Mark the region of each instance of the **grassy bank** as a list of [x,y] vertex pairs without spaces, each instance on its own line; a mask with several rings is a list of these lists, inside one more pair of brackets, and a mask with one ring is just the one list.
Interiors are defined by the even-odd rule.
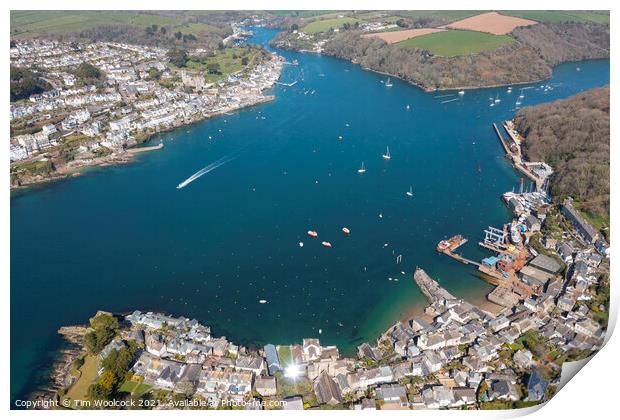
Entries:
[[441,32],[425,35],[400,42],[397,45],[408,48],[415,48],[429,51],[435,55],[446,57],[479,53],[485,51],[490,51],[514,42],[513,38],[507,35],[494,35],[482,32],[458,30],[451,30],[449,31]]

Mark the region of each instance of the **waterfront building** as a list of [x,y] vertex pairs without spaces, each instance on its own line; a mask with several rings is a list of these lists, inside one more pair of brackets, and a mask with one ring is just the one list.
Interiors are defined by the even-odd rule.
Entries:
[[268,344],[263,348],[264,352],[267,363],[267,367],[270,375],[273,375],[278,372],[282,370],[282,366],[281,366],[276,347],[272,344]]
[[337,383],[324,371],[323,371],[313,383],[313,388],[317,397],[317,401],[321,404],[336,405],[342,403],[342,396],[341,391]]
[[594,244],[599,237],[598,231],[582,217],[578,210],[573,207],[571,199],[566,199],[560,208],[562,214],[571,222],[578,233],[585,242],[589,244]]
[[543,254],[539,254],[539,255],[529,262],[529,265],[539,269],[553,275],[557,274],[562,268],[561,264],[554,258],[548,256]]

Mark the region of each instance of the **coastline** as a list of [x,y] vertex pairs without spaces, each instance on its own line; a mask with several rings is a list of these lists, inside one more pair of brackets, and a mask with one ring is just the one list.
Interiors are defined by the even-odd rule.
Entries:
[[154,136],[164,133],[169,132],[214,118],[224,115],[227,113],[237,111],[270,102],[276,99],[276,95],[267,95],[254,99],[237,107],[223,109],[203,116],[199,118],[195,117],[188,122],[184,122],[173,127],[165,128],[146,134],[141,142],[126,149],[121,153],[115,152],[110,155],[81,162],[75,165],[68,164],[63,166],[54,173],[49,176],[39,178],[16,185],[10,184],[10,192],[16,191],[26,190],[32,187],[48,183],[82,175],[81,170],[86,170],[101,167],[105,167],[133,163],[135,159],[135,155],[149,151],[154,151],[162,149],[164,145],[148,146],[143,146],[150,142]]
[[285,48],[281,46],[275,46],[273,47],[288,51],[302,53],[307,53],[326,56],[338,59],[357,65],[363,70],[395,78],[417,87],[426,93],[441,92],[456,90],[490,89],[508,86],[520,86],[538,83],[550,80],[553,76],[553,69],[558,66],[569,63],[575,63],[586,60],[588,61],[605,60],[609,60],[609,58],[597,58],[563,61],[551,66],[551,71],[547,77],[538,79],[514,82],[512,83],[488,84],[470,85],[464,86],[446,87],[428,88],[415,82],[398,75],[362,66],[354,59],[350,59],[312,50],[303,49]]

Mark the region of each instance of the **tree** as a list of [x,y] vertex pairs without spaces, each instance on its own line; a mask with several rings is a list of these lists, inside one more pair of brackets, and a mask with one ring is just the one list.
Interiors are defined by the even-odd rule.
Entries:
[[31,71],[23,68],[11,67],[10,70],[10,100],[14,101],[27,98],[32,95],[43,92],[46,85],[39,81],[35,74]]
[[111,392],[98,382],[94,384],[90,385],[88,389],[87,394],[88,399],[92,401],[95,400],[107,400],[111,397]]
[[113,315],[103,313],[90,320],[92,330],[87,333],[84,338],[84,343],[87,350],[92,354],[97,354],[108,344],[115,335],[119,327],[118,321]]
[[177,40],[180,40],[181,39],[183,35],[182,32],[179,31],[174,34],[174,35]]
[[165,35],[167,31],[167,29],[166,28],[162,26],[161,28],[160,26],[160,33],[163,35]]
[[107,373],[111,373],[119,381],[123,378],[128,371],[134,358],[134,352],[128,348],[123,348],[119,350],[113,349],[103,361],[102,366]]
[[161,72],[158,70],[154,68],[150,68],[152,69],[149,69],[148,74],[150,79],[159,80],[161,76]]
[[207,70],[209,74],[221,74],[220,68],[220,64],[218,63],[211,63],[207,64]]
[[90,83],[101,78],[102,72],[98,68],[91,64],[84,62],[77,67],[77,69],[73,71],[73,74],[84,83]]
[[241,59],[241,63],[243,66],[247,66],[249,62],[249,61],[248,57],[244,57]]
[[178,49],[176,48],[171,50],[167,53],[168,59],[170,63],[178,67],[185,67],[187,63],[188,57],[187,51],[183,49]]

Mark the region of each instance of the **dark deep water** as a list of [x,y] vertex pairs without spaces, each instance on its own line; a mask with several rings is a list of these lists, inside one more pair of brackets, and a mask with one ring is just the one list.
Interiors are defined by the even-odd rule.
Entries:
[[[462,252],[475,260],[485,254],[475,245],[488,225],[499,226],[509,218],[499,196],[517,185],[519,177],[505,159],[490,123],[512,117],[520,86],[508,94],[506,87],[468,91],[461,99],[455,92],[427,93],[395,78],[390,89],[380,82],[387,77],[366,71],[348,62],[317,55],[277,51],[289,60],[299,59],[299,66],[285,66],[281,82],[300,80],[294,87],[275,86],[276,101],[186,127],[153,139],[165,141],[165,149],[139,156],[134,164],[88,171],[84,176],[15,193],[11,199],[11,398],[23,397],[47,379],[47,370],[61,342],[55,331],[62,325],[86,322],[98,309],[113,311],[158,310],[197,319],[213,327],[215,333],[243,344],[290,343],[312,335],[347,352],[361,341],[373,339],[397,317],[425,304],[410,275],[418,265],[458,296],[475,301],[481,299],[491,288],[475,276],[475,271],[434,252],[438,240],[459,233],[471,239]],[[525,86],[523,106],[564,98],[584,90],[609,83],[609,60],[560,64],[549,81]],[[178,191],[176,185],[211,162],[231,154],[236,158]],[[252,42],[266,43],[276,32],[258,28]],[[318,241],[305,235],[310,228],[319,231]],[[498,105],[489,108],[489,97],[503,99]],[[388,145],[393,159],[381,159]],[[351,229],[350,238],[341,234],[343,225]],[[322,248],[321,240],[331,241],[333,249]],[[356,173],[363,160],[368,172]],[[405,196],[411,184],[415,196]],[[545,93],[540,84],[554,87]]]

